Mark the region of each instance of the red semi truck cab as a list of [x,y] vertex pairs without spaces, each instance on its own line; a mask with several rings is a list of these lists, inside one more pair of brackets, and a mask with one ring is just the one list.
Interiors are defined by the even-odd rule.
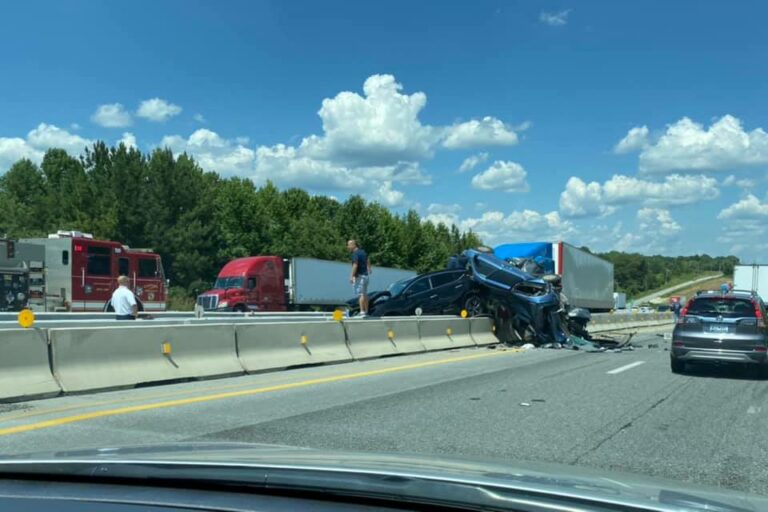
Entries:
[[281,257],[273,256],[254,256],[235,259],[227,263],[220,271],[212,289],[205,292],[198,297],[198,304],[206,310],[231,311],[286,311],[288,307],[285,290],[284,262]]

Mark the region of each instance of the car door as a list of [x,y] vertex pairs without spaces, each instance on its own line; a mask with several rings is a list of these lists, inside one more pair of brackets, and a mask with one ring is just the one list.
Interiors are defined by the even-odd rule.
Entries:
[[434,274],[430,277],[432,288],[432,293],[429,299],[434,303],[429,307],[439,313],[459,311],[461,308],[461,301],[467,290],[467,284],[470,282],[461,278],[465,275],[465,271],[448,271]]
[[417,308],[421,308],[423,313],[435,313],[435,306],[431,298],[432,292],[429,276],[423,276],[414,280],[403,293],[403,313],[408,314],[413,314]]

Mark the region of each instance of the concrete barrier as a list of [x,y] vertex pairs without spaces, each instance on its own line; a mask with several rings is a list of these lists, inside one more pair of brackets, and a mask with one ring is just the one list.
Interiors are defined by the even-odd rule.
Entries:
[[426,348],[419,339],[419,332],[418,319],[381,319],[355,320],[345,321],[344,324],[351,353],[355,359],[365,359],[389,355],[425,352]]
[[475,344],[479,346],[499,343],[499,341],[495,334],[494,327],[494,323],[492,319],[488,317],[478,317],[469,319],[470,325],[470,334]]
[[470,320],[456,317],[447,317],[443,319],[437,319],[419,320],[419,327],[421,340],[427,350],[436,350],[465,347],[476,346],[470,334]]
[[67,392],[130,386],[138,384],[188,378],[243,374],[244,370],[237,357],[234,326],[230,324],[161,327],[145,326],[134,326],[103,328],[55,329],[49,330],[53,371],[63,390]]
[[61,389],[51,373],[49,363],[47,342],[45,332],[27,329],[0,330],[0,399],[5,400],[45,395],[56,395],[60,393]]
[[239,324],[235,326],[239,358],[247,372],[254,372],[302,365],[351,361],[352,356],[347,347],[343,325],[337,322],[284,323],[275,323]]

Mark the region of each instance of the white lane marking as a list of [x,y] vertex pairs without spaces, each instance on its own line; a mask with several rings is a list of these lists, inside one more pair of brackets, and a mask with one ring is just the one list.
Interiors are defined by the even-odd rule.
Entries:
[[627,370],[631,369],[640,365],[644,364],[645,361],[639,361],[632,363],[615,369],[607,372],[605,373],[609,374],[617,374]]
[[760,412],[762,407],[750,406],[747,411],[748,414],[755,414]]

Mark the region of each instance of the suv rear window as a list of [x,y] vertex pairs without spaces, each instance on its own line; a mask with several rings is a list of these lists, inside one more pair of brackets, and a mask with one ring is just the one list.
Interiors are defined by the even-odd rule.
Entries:
[[697,298],[689,308],[687,312],[688,315],[711,317],[723,316],[732,318],[755,317],[755,305],[748,299],[713,297],[711,298]]

